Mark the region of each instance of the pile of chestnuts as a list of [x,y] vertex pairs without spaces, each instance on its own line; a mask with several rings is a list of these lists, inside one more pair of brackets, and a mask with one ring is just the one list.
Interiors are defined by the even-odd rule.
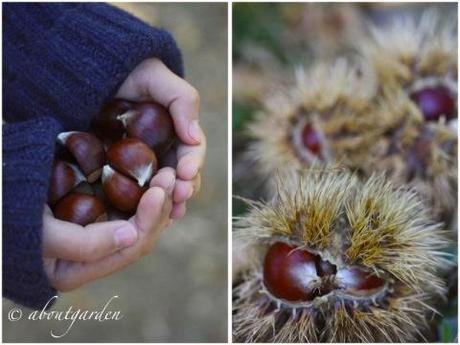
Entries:
[[78,224],[83,225],[110,219],[126,219],[133,215],[143,194],[147,189],[151,179],[162,166],[175,166],[176,152],[176,137],[171,116],[166,109],[157,103],[149,102],[135,103],[123,100],[116,99],[105,105],[92,122],[90,132],[68,132],[60,133],[57,138],[58,146],[53,164],[48,195],[48,203],[56,218]]

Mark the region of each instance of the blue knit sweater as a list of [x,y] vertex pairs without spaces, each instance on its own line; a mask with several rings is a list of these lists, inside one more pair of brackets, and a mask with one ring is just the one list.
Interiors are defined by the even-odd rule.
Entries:
[[176,75],[183,76],[182,58],[174,41],[168,32],[147,25],[127,13],[106,4],[95,3],[3,3],[3,121],[3,183],[3,296],[29,307],[41,309],[56,292],[50,285],[43,268],[41,241],[43,209],[45,205],[56,136],[61,131],[88,129],[90,121],[104,103],[111,98],[128,75],[142,60],[151,57],[159,57]]

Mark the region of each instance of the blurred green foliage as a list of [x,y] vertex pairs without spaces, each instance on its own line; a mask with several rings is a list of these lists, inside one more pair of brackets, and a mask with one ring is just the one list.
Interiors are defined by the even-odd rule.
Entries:
[[248,123],[253,119],[254,113],[257,110],[254,106],[247,103],[240,103],[234,102],[233,106],[233,110],[232,125],[233,132],[239,132],[243,131],[246,127],[247,123]]
[[281,61],[286,62],[285,56],[281,44],[284,30],[284,26],[280,16],[280,3],[267,3],[262,5],[257,3],[235,3],[233,6],[233,55],[234,59],[238,59],[245,44],[252,42],[256,42],[269,50],[278,57]]
[[439,341],[446,343],[452,343],[457,341],[458,328],[457,315],[458,303],[458,299],[454,297],[449,303],[449,308],[452,314],[450,315],[446,315],[440,319],[438,327]]

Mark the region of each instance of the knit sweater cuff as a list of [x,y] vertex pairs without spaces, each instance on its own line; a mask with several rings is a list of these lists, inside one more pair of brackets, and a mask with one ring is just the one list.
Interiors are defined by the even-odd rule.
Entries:
[[[103,104],[113,97],[120,86],[134,68],[146,58],[157,57],[164,62],[166,66],[179,76],[183,76],[183,69],[181,55],[174,40],[167,31],[149,26],[133,16],[112,6],[100,3],[82,3],[67,8],[49,28],[27,49],[33,49],[31,58],[30,51],[24,50],[23,60],[17,64],[19,68],[26,68],[15,75],[25,76],[26,80],[15,80],[15,85],[22,90],[18,97],[7,98],[19,101],[10,108],[17,110],[30,99],[29,109],[21,109],[21,113],[39,112],[43,114],[59,114],[59,119],[66,130],[87,130],[91,120],[97,113]],[[17,62],[11,62],[13,72]],[[47,68],[39,68],[40,64]]]
[[24,122],[3,125],[3,292],[3,296],[28,307],[39,309],[44,307],[48,300],[57,293],[50,285],[43,267],[42,250],[42,239],[43,211],[47,197],[47,193],[54,151],[56,135],[61,131],[61,127],[55,119],[43,117]]

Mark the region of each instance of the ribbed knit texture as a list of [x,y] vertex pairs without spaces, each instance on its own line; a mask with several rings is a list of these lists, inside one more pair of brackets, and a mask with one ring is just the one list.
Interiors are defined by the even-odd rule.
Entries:
[[55,138],[62,128],[56,119],[43,117],[23,122],[3,125],[3,271],[3,296],[33,308],[40,308],[57,292],[49,286],[48,278],[44,275],[41,248],[41,232],[43,212],[47,194],[55,143]]
[[99,3],[4,3],[3,8],[3,79],[3,113],[6,120],[23,120],[47,114],[58,117],[66,130],[86,130],[92,117],[96,114],[102,104],[111,98],[128,75],[140,62],[149,57],[159,57],[172,71],[181,76],[183,72],[181,57],[176,44],[168,32],[151,27],[125,12],[108,5]]
[[91,120],[105,102],[111,99],[131,71],[143,60],[150,57],[159,57],[176,75],[183,76],[183,69],[181,55],[169,32],[149,26],[127,13],[108,5],[99,3],[3,3],[3,118],[7,123],[3,128],[3,296],[33,308],[41,308],[55,292],[50,286],[43,268],[41,253],[42,214],[46,199],[56,135],[63,130],[87,130]]

